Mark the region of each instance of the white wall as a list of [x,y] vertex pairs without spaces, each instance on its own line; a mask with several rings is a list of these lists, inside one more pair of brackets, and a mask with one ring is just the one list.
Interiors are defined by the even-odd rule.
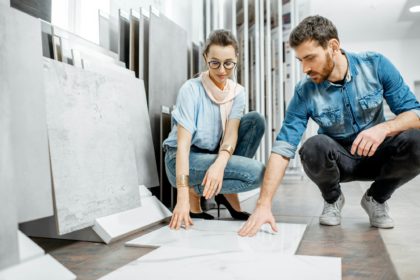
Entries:
[[420,39],[407,39],[405,40],[372,41],[354,42],[342,42],[342,47],[346,50],[354,52],[368,51],[376,51],[381,53],[391,60],[391,61],[398,69],[401,73],[405,81],[414,92],[414,81],[420,81]]

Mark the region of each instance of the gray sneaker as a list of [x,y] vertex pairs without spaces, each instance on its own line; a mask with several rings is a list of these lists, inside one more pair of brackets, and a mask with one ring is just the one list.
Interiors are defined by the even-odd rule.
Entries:
[[393,228],[394,224],[393,220],[389,215],[389,208],[387,202],[379,203],[373,199],[373,197],[367,195],[367,191],[361,201],[361,205],[368,215],[369,216],[370,224],[375,227],[380,228]]
[[324,208],[322,214],[319,218],[319,220],[320,224],[325,225],[332,226],[339,225],[341,222],[341,209],[343,208],[345,201],[343,194],[340,194],[340,196],[337,201],[331,204],[327,203],[329,202],[324,201]]

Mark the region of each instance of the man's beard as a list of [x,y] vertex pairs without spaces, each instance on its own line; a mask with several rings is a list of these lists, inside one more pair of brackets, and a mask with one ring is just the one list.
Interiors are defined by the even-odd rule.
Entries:
[[328,53],[325,54],[326,58],[326,62],[325,66],[322,69],[321,73],[316,72],[314,71],[310,71],[307,73],[310,77],[315,83],[319,84],[323,82],[328,79],[328,78],[331,74],[334,68],[335,64],[331,57]]

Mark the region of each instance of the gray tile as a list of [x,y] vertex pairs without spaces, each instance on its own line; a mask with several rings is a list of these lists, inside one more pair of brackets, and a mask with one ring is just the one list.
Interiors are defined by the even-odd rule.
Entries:
[[7,30],[15,38],[7,40],[12,46],[12,53],[8,54],[10,61],[6,75],[10,83],[12,91],[12,98],[13,156],[20,175],[15,177],[15,186],[17,193],[18,212],[19,222],[24,222],[53,215],[51,179],[46,122],[45,97],[42,75],[42,62],[41,25],[39,20],[10,8],[14,28]]
[[18,262],[17,220],[16,197],[13,178],[14,176],[14,170],[13,159],[11,151],[12,140],[11,135],[11,97],[13,93],[13,83],[8,78],[9,68],[12,62],[13,44],[17,42],[17,38],[14,34],[16,22],[11,15],[10,9],[0,3],[0,34],[2,35],[0,47],[0,132],[0,206],[1,204],[0,219],[1,223],[0,230],[0,270],[5,268]]
[[[149,113],[151,124],[152,134],[155,146],[155,154],[158,159],[159,157],[160,140],[159,125],[162,106],[172,107],[175,103],[178,92],[183,83],[187,80],[188,75],[187,40],[187,32],[171,21],[162,14],[158,15],[151,13],[150,17],[149,34],[149,59],[148,63],[149,67],[148,80]],[[162,65],[165,66],[163,72]]]
[[127,103],[139,104],[133,98],[141,86],[134,78],[131,83],[123,83],[116,78],[111,79],[103,75],[87,71],[48,59],[44,57],[44,81],[46,86],[47,120],[50,147],[54,188],[54,193],[59,234],[67,233],[93,225],[95,218],[101,217],[140,206],[140,202],[133,140],[134,138],[132,117],[127,107]]
[[49,161],[45,111],[45,95],[42,80],[42,71],[41,28],[39,20],[13,9],[2,9],[2,17],[5,25],[1,31],[4,36],[4,47],[9,49],[1,51],[3,57],[1,60],[7,70],[1,75],[2,85],[7,81],[11,96],[11,116],[13,158],[21,176],[15,176],[13,185],[16,191],[17,199],[18,221],[22,222],[41,218],[53,215],[50,167]]
[[92,71],[100,74],[123,85],[132,85],[131,89],[132,93],[131,99],[127,101],[125,105],[129,113],[132,124],[131,132],[133,133],[133,138],[137,171],[139,185],[143,185],[147,187],[154,187],[159,185],[159,182],[151,132],[149,117],[147,110],[147,104],[144,84],[143,81],[134,78],[134,72],[127,69],[116,66],[110,67],[111,66],[91,64],[92,65],[85,65],[86,70]]

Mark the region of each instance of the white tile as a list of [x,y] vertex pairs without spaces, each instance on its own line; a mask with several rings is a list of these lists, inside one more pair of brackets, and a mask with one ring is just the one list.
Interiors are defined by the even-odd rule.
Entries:
[[103,280],[123,279],[127,280],[134,279],[163,279],[180,280],[189,279],[212,280],[239,279],[243,280],[250,279],[254,280],[259,279],[326,279],[336,280],[341,279],[341,258],[284,255],[277,253],[264,253],[234,252],[220,253],[216,251],[179,248],[173,247],[162,247],[141,258],[101,278]]
[[[44,58],[44,80],[46,88],[48,133],[49,137],[54,188],[54,192],[59,234],[64,234],[94,225],[95,219],[138,207],[140,203],[133,139],[132,120],[127,104],[130,100],[133,83],[122,84],[120,81],[55,61]],[[133,81],[138,88],[139,84]]]
[[25,280],[29,279],[34,280],[43,280],[47,279],[56,280],[71,280],[76,279],[75,275],[49,255],[47,255],[13,266],[0,272],[0,280]]
[[141,198],[145,197],[149,197],[153,196],[150,190],[148,189],[147,188],[147,187],[143,185],[139,185],[139,189],[140,195]]
[[24,262],[38,257],[42,257],[45,253],[43,249],[40,247],[23,233],[19,231],[18,234],[19,254],[20,262]]
[[105,217],[96,219],[93,229],[102,239],[107,244],[115,241],[159,222],[172,215],[172,214],[155,196],[149,196],[147,197],[142,197],[142,205],[143,206],[126,211]]
[[277,252],[291,255],[295,254],[307,225],[299,224],[294,224],[278,223],[278,233],[272,234],[268,229],[268,225],[264,225],[264,228],[254,237],[240,237],[237,233],[243,223],[238,221],[206,221],[196,219],[192,227],[188,230],[181,229],[177,231],[170,229],[166,226],[147,234],[126,243],[127,246],[148,247],[170,246],[210,250],[216,250],[221,252],[238,251],[261,252]]
[[50,166],[49,160],[45,110],[45,95],[42,77],[42,64],[41,27],[40,20],[11,8],[2,8],[0,17],[5,20],[0,32],[4,36],[2,40],[4,49],[0,50],[0,60],[7,71],[0,73],[0,84],[5,85],[11,95],[11,117],[13,158],[21,176],[15,176],[13,185],[16,189],[17,199],[18,221],[23,222],[53,215]]

